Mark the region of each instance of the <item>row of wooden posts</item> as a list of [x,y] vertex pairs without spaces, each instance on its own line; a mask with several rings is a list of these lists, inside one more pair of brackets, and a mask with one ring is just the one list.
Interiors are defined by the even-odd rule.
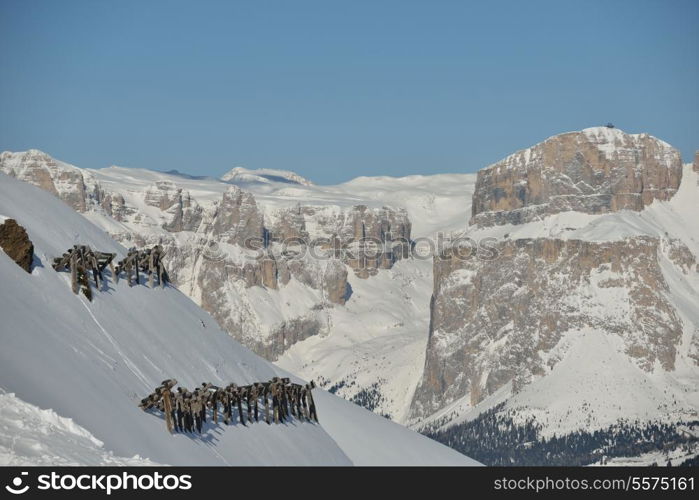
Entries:
[[212,421],[217,424],[221,417],[225,425],[236,423],[236,413],[238,423],[243,425],[264,420],[267,424],[276,423],[283,423],[293,418],[303,421],[318,421],[317,411],[311,390],[316,387],[313,381],[304,385],[292,383],[289,378],[275,377],[268,382],[256,382],[242,387],[232,383],[223,388],[206,382],[191,392],[183,387],[174,388],[178,381],[171,379],[166,380],[147,397],[140,401],[139,407],[145,411],[159,411],[164,417],[169,433],[178,432],[201,433],[209,413]]
[[84,294],[88,299],[92,301],[92,292],[90,284],[90,274],[96,289],[100,290],[100,283],[105,281],[104,276],[105,269],[109,267],[116,284],[123,272],[130,286],[141,283],[140,272],[146,273],[149,285],[153,287],[156,277],[160,286],[164,287],[169,281],[169,277],[163,261],[165,253],[160,244],[150,248],[139,249],[133,248],[129,249],[126,256],[116,266],[112,263],[117,254],[92,250],[88,245],[75,245],[60,256],[54,259],[53,268],[57,271],[67,271],[71,273],[71,282],[73,293],[78,294],[81,287]]

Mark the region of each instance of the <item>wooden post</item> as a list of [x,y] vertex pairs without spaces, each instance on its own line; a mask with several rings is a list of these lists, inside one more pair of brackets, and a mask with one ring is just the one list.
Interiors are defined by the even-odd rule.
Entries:
[[164,410],[167,428],[170,433],[173,433],[174,429],[174,424],[172,418],[172,410],[171,393],[169,388],[165,388],[162,392],[163,401],[164,405]]
[[92,270],[93,278],[95,282],[95,286],[99,291],[100,285],[100,278],[101,278],[99,270],[99,266],[96,258],[92,252],[88,257],[91,270]]
[[137,253],[136,251],[134,259],[133,257],[134,264],[133,266],[135,274],[135,284],[140,285],[139,267],[138,256],[138,251]]
[[218,422],[218,402],[219,390],[217,389],[214,393],[212,397],[213,411],[213,420],[216,425]]
[[153,289],[153,283],[154,259],[154,255],[153,251],[149,251],[147,256],[148,258],[147,267],[147,271],[149,282],[148,286]]
[[70,260],[71,284],[72,290],[74,294],[78,294],[79,290],[78,288],[77,265],[77,255],[74,251],[71,255]]

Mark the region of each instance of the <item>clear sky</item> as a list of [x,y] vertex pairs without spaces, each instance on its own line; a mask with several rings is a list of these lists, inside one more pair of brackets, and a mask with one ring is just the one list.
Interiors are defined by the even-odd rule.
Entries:
[[242,1],[64,1],[0,0],[0,150],[41,149],[58,158],[82,167],[100,168],[113,164],[218,176],[234,166],[291,169],[321,184],[340,182],[359,175],[400,175],[474,171],[554,134],[612,122],[627,132],[648,132],[678,147],[687,162],[699,146],[699,0],[566,1],[326,0]]

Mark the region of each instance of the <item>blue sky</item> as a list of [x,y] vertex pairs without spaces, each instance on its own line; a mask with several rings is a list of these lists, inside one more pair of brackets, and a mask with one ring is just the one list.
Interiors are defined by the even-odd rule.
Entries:
[[0,150],[40,149],[77,166],[99,168],[113,164],[218,176],[234,166],[291,169],[320,183],[337,183],[359,175],[400,175],[474,171],[554,134],[611,122],[629,132],[650,132],[679,148],[686,162],[699,147],[699,2],[695,0],[575,1],[304,1],[48,1],[0,0]]

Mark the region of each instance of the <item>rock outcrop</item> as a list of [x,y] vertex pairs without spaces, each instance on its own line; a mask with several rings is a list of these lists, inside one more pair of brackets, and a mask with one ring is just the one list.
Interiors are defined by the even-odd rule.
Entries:
[[385,207],[379,210],[373,210],[362,205],[353,207],[340,233],[344,245],[351,245],[346,262],[355,272],[360,277],[365,278],[372,274],[378,269],[390,269],[396,261],[408,256],[410,251],[411,224],[405,210],[394,211]]
[[598,127],[554,136],[530,148],[517,152],[501,161],[478,172],[477,182],[472,200],[472,225],[492,225],[525,223],[544,216],[565,211],[577,211],[592,214],[610,212],[626,209],[639,211],[655,200],[668,200],[676,193],[682,177],[682,162],[679,152],[666,143],[647,134],[627,134],[617,129]]
[[29,150],[22,153],[0,152],[0,171],[18,179],[35,185],[55,195],[79,212],[85,212],[91,203],[99,204],[102,194],[98,184],[92,175],[77,168],[57,161],[48,155],[38,150]]
[[330,252],[352,268],[358,277],[366,278],[377,273],[378,269],[389,269],[399,260],[409,256],[411,247],[411,223],[405,209],[379,208],[370,208],[364,205],[357,205],[342,211],[330,210],[326,207],[298,206],[293,208],[281,210],[276,213],[269,234],[271,242],[299,244],[311,244],[319,250]]
[[251,193],[245,192],[235,186],[231,186],[224,194],[213,215],[212,234],[225,243],[237,245],[247,248],[261,248],[264,244],[265,238],[264,217],[258,208],[254,197]]
[[124,197],[118,193],[105,193],[100,200],[100,205],[107,215],[120,222],[126,221],[128,217],[135,215],[136,210],[127,206]]
[[[494,255],[472,255],[470,249],[450,248],[434,260],[434,280],[430,311],[430,328],[423,377],[415,392],[410,415],[415,423],[454,403],[450,414],[439,413],[445,422],[497,393],[509,401],[533,391],[531,383],[555,386],[549,377],[558,377],[582,358],[594,363],[596,349],[613,349],[634,374],[671,373],[679,366],[699,365],[699,331],[688,324],[683,295],[692,296],[697,269],[696,257],[687,245],[694,239],[675,227],[672,235],[658,227],[638,227],[620,227],[615,240],[613,227],[587,240],[553,237],[506,239],[494,243]],[[516,153],[479,172],[473,197],[469,236],[478,239],[478,234],[494,234],[488,225],[530,225],[533,234],[547,234],[546,224],[538,224],[545,217],[567,211],[602,214],[624,210],[641,211],[656,200],[670,201],[680,188],[683,167],[679,153],[669,145],[646,134],[632,135],[607,127],[558,135],[528,149]],[[535,401],[527,411],[545,420],[558,411]],[[597,408],[579,410],[589,420],[616,403],[600,397]],[[566,399],[565,381],[552,398],[558,401]],[[572,417],[568,410],[555,416],[555,426]],[[605,381],[605,394],[614,394],[614,380]],[[585,347],[580,339],[594,339],[601,343]],[[625,225],[624,218],[608,218],[610,223]],[[683,210],[669,204],[660,210]],[[586,381],[567,381],[580,388]],[[659,404],[658,412],[671,411]],[[575,429],[575,422],[561,424]],[[528,229],[516,229],[521,234],[528,234]]]
[[431,322],[424,376],[414,396],[413,410],[415,418],[425,416],[459,398],[469,395],[473,406],[511,380],[515,393],[535,376],[542,375],[558,361],[544,355],[556,346],[564,334],[590,328],[620,336],[628,354],[642,370],[650,371],[656,364],[672,371],[683,330],[683,323],[666,297],[668,287],[661,269],[661,258],[679,261],[688,271],[697,265],[691,252],[679,241],[667,241],[649,237],[638,237],[615,242],[596,242],[540,238],[536,239],[506,240],[497,246],[497,257],[490,260],[459,257],[452,249],[434,261],[434,292],[431,305]]
[[33,259],[34,249],[33,245],[27,234],[26,230],[13,219],[6,219],[0,226],[0,248],[23,269],[31,274],[31,268]]
[[[144,197],[144,201],[147,205],[155,207],[161,211],[166,213],[169,220],[163,224],[163,228],[170,232],[192,231],[196,231],[202,221],[203,215],[203,210],[191,197],[189,192],[177,187],[172,181],[158,181],[147,190]],[[120,203],[123,207],[124,201],[123,196],[116,194],[117,211],[121,208]],[[115,210],[112,205],[111,210],[113,216]]]

